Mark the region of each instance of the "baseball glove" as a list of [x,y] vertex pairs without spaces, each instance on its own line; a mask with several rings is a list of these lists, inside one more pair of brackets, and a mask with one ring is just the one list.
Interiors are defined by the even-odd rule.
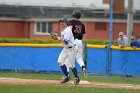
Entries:
[[55,40],[58,40],[59,39],[59,35],[57,31],[56,33],[55,31],[51,33],[51,38]]

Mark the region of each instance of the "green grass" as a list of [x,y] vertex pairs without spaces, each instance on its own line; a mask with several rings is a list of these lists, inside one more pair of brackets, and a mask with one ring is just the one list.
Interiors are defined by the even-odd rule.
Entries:
[[0,77],[7,77],[18,78],[31,79],[41,79],[50,80],[54,79],[52,80],[57,80],[61,78],[62,76],[62,74],[38,74],[34,73],[36,74],[28,73],[23,73],[9,72],[3,72],[5,73],[1,72],[0,73]]
[[[111,83],[115,83],[130,84],[136,84],[140,85],[140,78],[136,77],[138,78],[130,77],[116,77],[114,76],[110,77],[104,76],[99,76],[89,75],[88,79],[85,79],[81,74],[80,72],[80,76],[81,80],[86,80],[92,82],[102,82]],[[9,77],[18,78],[33,79],[37,79],[52,80],[59,80],[62,76],[62,74],[38,74],[24,73],[9,72],[0,72],[0,77]],[[74,79],[73,75],[71,75],[72,79]]]
[[110,83],[116,83],[129,84],[136,84],[140,85],[140,78],[136,77],[138,78],[134,77],[136,78],[132,77],[119,77],[113,76],[109,77],[105,76],[89,76],[88,79],[88,81],[103,82]]
[[113,89],[97,88],[91,88],[85,87],[71,86],[73,87],[67,86],[41,86],[25,85],[0,85],[0,93],[140,93],[140,90],[126,89]]

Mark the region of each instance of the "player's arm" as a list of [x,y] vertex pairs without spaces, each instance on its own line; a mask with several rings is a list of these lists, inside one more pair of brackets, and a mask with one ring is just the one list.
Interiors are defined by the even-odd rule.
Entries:
[[72,31],[69,31],[72,29],[69,30],[65,33],[63,34],[65,34],[63,39],[61,40],[64,44],[68,44],[70,41],[70,37],[72,33]]
[[72,30],[72,29],[74,25],[72,21],[73,20],[70,20],[68,25],[71,30]]
[[83,26],[82,35],[83,39],[86,33],[85,28],[85,27],[83,24],[82,28]]
[[64,33],[64,35],[62,37],[64,38],[58,37],[58,40],[62,42],[63,43],[68,44],[69,39],[70,37],[69,33]]
[[81,26],[83,27],[82,35],[83,33],[83,35],[86,34],[85,27],[85,25]]
[[72,30],[73,27],[71,25],[68,27]]
[[131,41],[130,46],[135,49],[136,47]]

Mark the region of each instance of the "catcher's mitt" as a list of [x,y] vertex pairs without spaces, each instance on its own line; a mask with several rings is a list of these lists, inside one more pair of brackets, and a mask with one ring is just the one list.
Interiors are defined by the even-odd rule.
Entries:
[[59,39],[59,35],[57,31],[56,33],[55,31],[51,33],[51,38],[55,40],[58,40]]

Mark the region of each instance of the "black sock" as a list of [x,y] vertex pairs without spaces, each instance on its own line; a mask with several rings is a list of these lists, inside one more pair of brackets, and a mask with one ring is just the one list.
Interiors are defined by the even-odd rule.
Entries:
[[65,76],[68,77],[69,75],[68,74],[66,65],[65,64],[62,66],[60,66]]
[[86,66],[82,66],[82,71],[85,67]]
[[77,70],[74,66],[74,68],[72,68],[72,71],[75,77],[75,78],[79,78],[78,75]]

